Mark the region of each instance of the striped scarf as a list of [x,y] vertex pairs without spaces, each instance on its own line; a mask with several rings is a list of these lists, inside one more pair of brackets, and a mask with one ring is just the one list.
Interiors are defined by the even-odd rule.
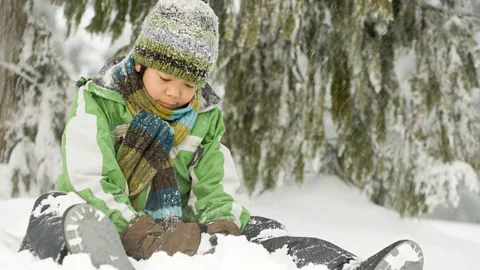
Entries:
[[168,110],[157,103],[148,93],[144,87],[141,75],[135,71],[133,58],[130,54],[121,61],[110,66],[106,66],[94,80],[98,84],[103,87],[120,93],[123,97],[129,110],[134,116],[118,154],[119,165],[128,183],[130,200],[135,207],[136,197],[145,187],[150,188],[144,211],[157,221],[163,223],[168,228],[172,229],[182,222],[181,200],[172,160],[169,154],[173,146],[177,146],[186,138],[193,126],[197,117],[200,105],[200,93],[196,93],[193,99],[187,107],[174,110]]

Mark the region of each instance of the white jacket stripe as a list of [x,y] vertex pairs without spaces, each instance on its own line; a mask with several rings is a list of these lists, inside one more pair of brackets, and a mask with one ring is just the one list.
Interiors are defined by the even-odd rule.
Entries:
[[192,183],[191,184],[191,189],[188,202],[188,205],[191,209],[194,214],[194,215],[198,215],[198,212],[196,208],[195,204],[197,201],[197,197],[194,193],[193,191],[193,187],[199,182],[199,180],[195,173],[194,168],[194,166],[193,165],[190,169],[189,167],[189,172],[191,179]]
[[69,122],[66,128],[65,135],[65,146],[66,166],[71,183],[76,191],[81,191],[90,188],[94,196],[104,201],[109,209],[120,211],[124,218],[128,221],[132,220],[135,216],[134,212],[130,210],[126,204],[116,202],[112,194],[105,193],[101,185],[103,162],[103,155],[97,141],[97,117],[92,114],[86,113],[86,106],[83,93],[85,90],[83,86],[78,93],[78,102],[76,114]]
[[237,203],[235,197],[236,192],[240,185],[240,181],[238,175],[234,162],[229,149],[222,144],[220,144],[220,150],[224,155],[224,177],[220,182],[223,186],[224,192],[230,195],[233,199],[231,212],[235,219],[235,224],[240,228],[242,224],[240,218],[243,210],[242,206]]
[[197,136],[189,135],[184,139],[182,143],[175,147],[174,146],[170,152],[170,155],[173,160],[178,155],[179,151],[184,150],[190,152],[195,152],[200,145],[203,139],[203,138]]

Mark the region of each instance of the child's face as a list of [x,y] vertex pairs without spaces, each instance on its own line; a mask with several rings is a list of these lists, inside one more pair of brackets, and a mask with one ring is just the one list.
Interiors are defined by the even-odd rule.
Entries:
[[[156,70],[149,68],[147,68],[143,76],[143,83],[149,95],[165,108],[171,110],[182,107],[189,103],[192,99],[198,87],[195,83],[183,80],[172,75]],[[136,67],[137,72],[141,71],[141,66],[137,64]]]

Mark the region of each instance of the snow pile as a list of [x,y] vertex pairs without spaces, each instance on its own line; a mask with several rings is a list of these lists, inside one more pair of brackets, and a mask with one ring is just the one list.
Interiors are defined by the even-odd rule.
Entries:
[[[134,262],[135,267],[138,269],[150,270],[163,269],[196,269],[200,270],[217,269],[242,270],[247,269],[279,270],[297,269],[291,258],[287,255],[285,248],[274,253],[270,254],[260,246],[249,242],[244,237],[224,236],[219,236],[218,241],[218,246],[214,254],[204,255],[199,255],[191,257],[183,254],[176,254],[171,257],[164,253],[156,253],[147,261],[138,263]],[[326,270],[326,266],[308,266],[306,269]]]
[[[155,253],[148,261],[139,261],[131,260],[137,270],[178,269],[186,269],[209,270],[215,269],[222,270],[226,269],[233,270],[255,269],[270,270],[288,270],[297,269],[290,257],[286,253],[286,249],[281,249],[274,253],[270,254],[260,246],[247,241],[245,237],[224,236],[218,235],[218,245],[214,254],[198,255],[191,257],[180,253],[170,256],[163,252]],[[0,243],[0,251],[2,255],[0,258],[0,269],[37,269],[35,270],[48,269],[90,270],[97,269],[92,266],[89,255],[84,254],[70,255],[66,257],[62,266],[58,265],[51,259],[43,260],[39,260],[26,251],[15,253],[15,251],[18,247],[12,239],[14,237],[4,232],[0,236],[5,239],[4,235],[11,239],[6,243],[3,239]],[[309,265],[303,269],[312,270],[327,270],[326,266],[317,266]],[[100,270],[115,269],[109,266],[101,266]]]

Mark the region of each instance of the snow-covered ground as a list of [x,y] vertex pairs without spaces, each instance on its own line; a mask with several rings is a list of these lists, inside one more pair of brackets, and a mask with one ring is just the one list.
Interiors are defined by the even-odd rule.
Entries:
[[[367,257],[395,240],[406,238],[416,240],[425,250],[425,270],[480,269],[480,264],[477,258],[480,251],[480,225],[428,220],[401,219],[396,213],[373,204],[363,197],[357,189],[346,186],[335,177],[322,175],[310,175],[302,187],[285,187],[252,199],[242,195],[238,199],[255,215],[261,215],[276,219],[284,223],[292,235],[313,236],[328,240],[362,257]],[[296,269],[283,249],[274,254],[269,254],[260,247],[240,237],[221,237],[215,254],[190,257],[180,254],[170,257],[163,253],[157,253],[149,261],[133,262],[137,269],[230,269],[273,269],[278,270]],[[0,269],[93,269],[86,254],[67,256],[63,266],[59,266],[50,260],[38,260],[27,252],[15,253],[26,227],[28,218],[34,199],[30,198],[22,198],[13,200],[0,201],[0,210],[2,214],[0,221]],[[325,266],[307,266],[309,270],[326,270]],[[106,265],[100,269],[113,269]]]

